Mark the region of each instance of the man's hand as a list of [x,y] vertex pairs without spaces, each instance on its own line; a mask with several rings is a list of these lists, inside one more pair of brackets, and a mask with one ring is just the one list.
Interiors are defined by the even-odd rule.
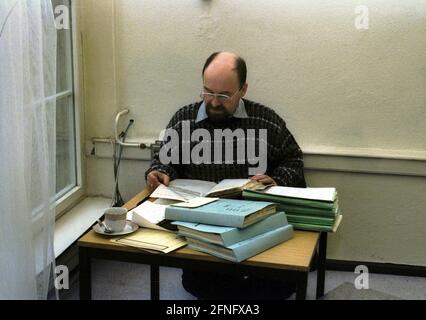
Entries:
[[260,182],[265,185],[271,185],[276,186],[277,184],[272,178],[266,175],[255,175],[250,178],[252,180],[254,180]]
[[165,184],[163,185],[168,186],[170,181],[170,177],[166,174],[159,171],[153,170],[155,171],[151,171],[147,176],[147,182],[148,186],[151,191],[155,190],[160,184]]

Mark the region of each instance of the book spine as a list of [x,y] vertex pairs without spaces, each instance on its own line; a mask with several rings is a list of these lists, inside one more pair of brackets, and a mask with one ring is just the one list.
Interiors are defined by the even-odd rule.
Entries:
[[334,218],[329,218],[314,216],[301,215],[295,214],[291,214],[287,213],[287,217],[289,222],[301,223],[305,223],[310,224],[308,223],[323,225],[327,225],[331,226],[334,224],[335,220]]
[[324,232],[332,232],[333,230],[333,226],[326,226],[311,224],[299,223],[289,222],[293,225],[294,229],[301,230],[311,231]]
[[293,236],[293,229],[292,225],[288,225],[265,233],[244,241],[235,244],[227,248],[233,251],[237,262],[243,261],[255,255],[279,244],[292,238]]
[[218,245],[223,246],[223,241],[221,237],[217,238],[208,239],[202,236],[190,233],[180,230],[178,231],[178,235],[182,236],[188,239],[194,239],[202,241],[207,242]]
[[234,227],[241,228],[244,222],[244,217],[240,216],[226,214],[222,214],[215,212],[209,212],[201,211],[194,209],[186,209],[174,207],[167,207],[165,211],[165,218],[169,220],[182,221],[214,225]]
[[334,218],[337,214],[338,209],[337,207],[331,210],[322,209],[316,208],[299,206],[293,205],[289,205],[280,203],[277,207],[277,210],[286,212],[286,214],[294,214],[311,215]]
[[230,261],[234,262],[238,262],[234,256],[232,255],[223,254],[223,253],[216,251],[215,250],[211,248],[207,248],[196,243],[191,242],[190,238],[189,240],[188,238],[188,247],[191,249],[209,254],[210,254],[216,257],[224,259]]

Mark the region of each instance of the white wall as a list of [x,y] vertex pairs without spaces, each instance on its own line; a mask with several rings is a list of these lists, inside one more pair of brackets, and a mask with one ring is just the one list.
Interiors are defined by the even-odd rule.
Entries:
[[[421,0],[310,1],[198,0],[163,1],[117,0],[86,0],[81,3],[84,21],[83,34],[86,139],[111,136],[116,112],[124,107],[129,108],[136,124],[131,131],[132,138],[155,138],[180,106],[197,100],[201,87],[201,68],[207,56],[216,50],[234,50],[247,60],[249,70],[247,98],[272,106],[286,121],[306,155],[308,183],[313,186],[337,186],[340,193],[345,218],[338,233],[330,237],[329,258],[426,265],[426,255],[422,247],[426,239],[425,226],[426,150],[426,2]],[[88,193],[110,195],[112,191],[112,161],[107,159],[88,158],[87,165]],[[125,161],[121,170],[122,193],[128,198],[144,186],[143,175],[148,163],[136,161]],[[369,9],[369,30],[357,30],[354,26],[356,5],[366,5]]]

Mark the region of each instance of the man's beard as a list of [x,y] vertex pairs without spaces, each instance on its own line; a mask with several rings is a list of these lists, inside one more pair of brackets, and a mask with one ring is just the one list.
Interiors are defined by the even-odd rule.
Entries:
[[206,111],[209,118],[212,122],[221,122],[226,120],[230,118],[232,115],[223,105],[216,106],[214,107],[210,104],[206,104]]

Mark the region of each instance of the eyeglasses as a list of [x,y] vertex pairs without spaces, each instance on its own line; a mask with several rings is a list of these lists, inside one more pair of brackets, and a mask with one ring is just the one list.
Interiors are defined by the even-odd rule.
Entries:
[[201,98],[207,100],[212,100],[215,98],[217,98],[221,103],[225,103],[231,100],[241,89],[240,89],[237,91],[231,96],[224,94],[217,94],[205,92],[202,92],[200,95]]

